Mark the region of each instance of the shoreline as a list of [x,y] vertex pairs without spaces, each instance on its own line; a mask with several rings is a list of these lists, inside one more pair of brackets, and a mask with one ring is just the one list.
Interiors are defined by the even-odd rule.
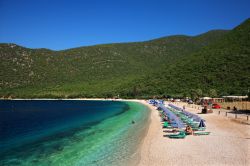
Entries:
[[[146,100],[134,99],[115,99],[93,98],[80,98],[76,99],[3,99],[6,100],[86,100],[109,101],[130,101],[140,103],[149,108],[149,118],[146,131],[142,136],[143,137],[136,151],[129,157],[138,156],[137,160],[128,164],[139,166],[149,166],[154,165],[154,166],[177,165],[205,165],[203,166],[212,165],[233,165],[246,166],[250,164],[250,126],[234,122],[223,116],[219,116],[215,113],[207,114],[200,114],[198,115],[206,120],[207,130],[211,132],[211,134],[207,136],[188,136],[184,139],[170,139],[164,136],[164,130],[160,121],[160,117],[155,107],[147,103]],[[201,111],[195,108],[186,107],[187,111],[198,114]],[[178,103],[179,108],[186,103]]]
[[[151,108],[151,120],[147,135],[144,139],[140,150],[141,154],[141,159],[138,166],[149,166],[154,165],[154,166],[177,165],[186,165],[190,166],[197,165],[205,165],[203,166],[212,165],[233,165],[246,166],[250,164],[250,126],[233,122],[225,117],[218,116],[214,113],[210,114],[198,114],[206,120],[207,130],[211,132],[211,134],[206,136],[194,136],[192,135],[188,136],[184,139],[172,139],[162,136],[165,134],[161,124],[160,119],[158,112],[155,107],[143,102]],[[186,110],[197,114],[201,111],[196,109],[186,107]],[[179,103],[178,106],[181,107],[185,103]]]

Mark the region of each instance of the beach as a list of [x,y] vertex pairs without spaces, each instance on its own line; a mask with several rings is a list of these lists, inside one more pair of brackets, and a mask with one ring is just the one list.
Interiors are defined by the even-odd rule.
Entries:
[[[150,105],[145,101],[140,101],[151,108],[150,123],[147,134],[144,139],[140,150],[141,156],[138,166],[153,166],[176,165],[217,165],[229,165],[246,166],[250,164],[250,125],[237,123],[225,117],[216,115],[215,113],[209,114],[198,114],[206,120],[207,131],[211,131],[211,135],[201,136],[188,136],[184,139],[171,139],[164,136],[165,134],[158,112],[154,106]],[[195,113],[201,112],[199,110],[191,108],[186,108],[186,110]],[[181,107],[181,103],[177,106]]]
[[[162,128],[162,123],[158,112],[155,107],[149,104],[144,100],[130,100],[116,99],[113,101],[129,101],[138,102],[148,107],[149,109],[149,119],[144,127],[146,128],[139,138],[143,139],[139,142],[135,142],[137,149],[134,153],[127,156],[127,158],[120,159],[120,165],[156,166],[174,165],[185,165],[189,166],[198,165],[229,165],[246,166],[250,164],[250,125],[238,123],[224,116],[219,116],[216,112],[209,114],[199,114],[199,116],[206,120],[206,131],[212,132],[209,134],[211,135],[199,136],[188,135],[185,139],[172,139],[163,136],[167,134],[165,129]],[[186,107],[186,110],[193,113],[199,113],[198,107],[194,108]],[[114,100],[112,99],[72,99],[75,100]],[[182,107],[183,103],[178,103],[177,106]],[[116,154],[113,158],[119,158]]]

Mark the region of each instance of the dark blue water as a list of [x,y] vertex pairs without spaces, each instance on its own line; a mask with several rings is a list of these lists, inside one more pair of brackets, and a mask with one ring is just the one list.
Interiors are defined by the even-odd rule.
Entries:
[[81,128],[85,127],[87,128],[109,117],[122,113],[128,109],[127,105],[123,102],[101,101],[89,101],[67,100],[42,100],[44,101],[36,100],[31,101],[25,100],[0,100],[0,152],[4,150],[9,149],[25,142],[29,142],[39,137],[43,137],[48,136],[52,133],[55,134],[55,132],[62,132],[67,129],[81,126]]

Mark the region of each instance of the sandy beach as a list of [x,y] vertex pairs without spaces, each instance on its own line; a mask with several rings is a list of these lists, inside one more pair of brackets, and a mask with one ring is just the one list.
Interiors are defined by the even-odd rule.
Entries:
[[[142,144],[141,149],[141,159],[138,165],[141,166],[149,166],[182,165],[225,165],[229,165],[246,166],[250,164],[250,126],[234,122],[227,118],[219,116],[213,113],[211,114],[202,114],[198,115],[206,120],[207,129],[205,130],[211,132],[211,134],[206,136],[188,136],[184,139],[171,139],[163,136],[166,134],[162,128],[162,126],[158,112],[155,107],[150,105],[145,102],[147,101],[140,101],[144,104],[149,106],[152,111],[150,116],[151,120],[148,132]],[[197,113],[201,111],[191,108],[186,108],[186,110],[195,113]]]

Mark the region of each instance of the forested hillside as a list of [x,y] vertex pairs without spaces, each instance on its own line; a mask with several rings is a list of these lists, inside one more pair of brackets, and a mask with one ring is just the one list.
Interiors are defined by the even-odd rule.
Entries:
[[215,96],[227,94],[245,94],[250,87],[250,20],[248,19],[242,24],[230,31],[219,30],[215,31],[211,31],[201,35],[192,37],[180,35],[167,37],[144,42],[109,44],[86,47],[82,47],[59,51],[54,51],[46,49],[29,49],[13,44],[0,44],[0,95],[6,97],[23,97],[27,98],[38,97],[57,97],[61,98],[72,97],[111,97],[119,94],[122,97],[146,97],[172,95],[190,96],[196,93],[210,94]]
[[204,47],[198,51],[187,56],[180,57],[177,62],[176,62],[171,65],[164,68],[161,73],[153,74],[155,76],[138,79],[136,83],[130,85],[130,87],[136,87],[136,94],[141,95],[139,94],[157,95],[161,96],[166,94],[170,95],[185,96],[197,95],[204,96],[236,95],[245,95],[249,93],[250,83],[250,20],[247,20],[241,25],[229,32],[222,38]]

